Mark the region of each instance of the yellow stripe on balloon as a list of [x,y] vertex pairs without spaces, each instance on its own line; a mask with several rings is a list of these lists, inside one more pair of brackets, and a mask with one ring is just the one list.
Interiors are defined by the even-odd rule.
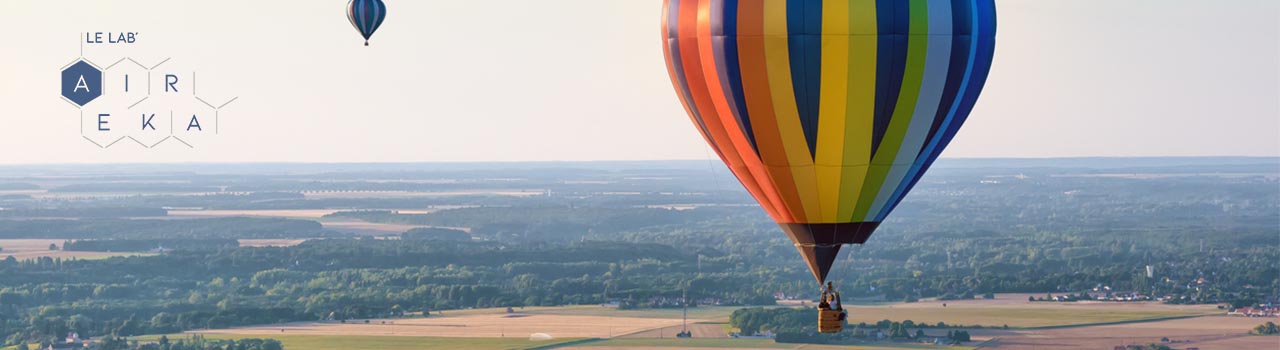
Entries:
[[766,0],[764,9],[765,47],[766,69],[768,73],[770,89],[774,107],[775,117],[796,188],[802,203],[804,215],[807,220],[818,219],[820,215],[816,175],[806,139],[799,118],[792,79],[787,31],[787,0]]
[[875,0],[850,0],[849,5],[849,37],[848,58],[849,56],[847,103],[843,160],[844,169],[841,175],[841,192],[837,214],[839,222],[852,222],[871,158],[871,147],[876,91],[877,56],[878,52],[878,26]]
[[844,159],[845,130],[849,79],[849,48],[850,44],[849,1],[824,1],[823,5],[822,34],[822,57],[818,136],[816,154],[816,171],[821,209],[820,222],[829,223],[839,222],[838,215]]

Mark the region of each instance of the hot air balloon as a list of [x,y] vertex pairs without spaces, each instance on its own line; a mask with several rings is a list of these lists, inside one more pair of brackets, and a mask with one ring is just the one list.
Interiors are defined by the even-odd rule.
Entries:
[[864,244],[943,151],[969,115],[983,87],[993,59],[996,22],[994,0],[665,0],[663,23],[664,51],[670,78],[695,127],[742,184],[793,241],[819,283],[825,280],[842,245]]
[[355,28],[365,38],[365,46],[369,45],[368,41],[382,23],[386,16],[386,7],[382,0],[349,0],[347,7],[347,16],[350,22]]

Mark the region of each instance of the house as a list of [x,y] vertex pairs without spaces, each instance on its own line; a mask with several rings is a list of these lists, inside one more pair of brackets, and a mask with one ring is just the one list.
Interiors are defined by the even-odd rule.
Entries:
[[77,332],[69,332],[64,342],[56,342],[49,345],[45,350],[58,350],[81,349],[86,349],[90,348],[91,342],[89,339],[81,339]]
[[1245,307],[1229,310],[1228,315],[1250,317],[1280,317],[1280,307],[1271,307],[1262,306],[1258,307]]

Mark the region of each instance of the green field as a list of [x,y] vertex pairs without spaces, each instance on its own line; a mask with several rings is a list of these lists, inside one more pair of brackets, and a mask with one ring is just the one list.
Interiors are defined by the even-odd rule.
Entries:
[[[458,349],[489,350],[515,350],[535,348],[583,340],[581,339],[568,338],[543,341],[533,341],[523,338],[459,338],[437,337],[381,336],[328,336],[306,335],[236,336],[206,335],[206,339],[222,339],[267,338],[281,340],[286,350],[341,350],[364,349],[397,350],[435,350]],[[159,338],[158,335],[135,338],[144,341],[153,341]],[[187,335],[170,335],[170,339],[181,339]]]
[[660,347],[683,348],[711,348],[734,349],[834,349],[861,350],[884,349],[929,349],[962,350],[973,349],[969,347],[949,346],[933,346],[918,344],[883,343],[872,346],[848,346],[776,343],[769,339],[610,339],[596,342],[585,342],[574,346],[577,347]]

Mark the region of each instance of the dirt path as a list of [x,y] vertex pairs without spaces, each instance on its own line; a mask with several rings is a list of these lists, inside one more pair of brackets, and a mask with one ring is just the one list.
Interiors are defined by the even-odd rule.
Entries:
[[[729,336],[720,324],[701,324],[689,323],[688,329],[696,339],[721,338],[729,338]],[[618,338],[675,338],[678,333],[683,329],[681,325],[677,325],[657,329],[653,329],[622,335]]]

